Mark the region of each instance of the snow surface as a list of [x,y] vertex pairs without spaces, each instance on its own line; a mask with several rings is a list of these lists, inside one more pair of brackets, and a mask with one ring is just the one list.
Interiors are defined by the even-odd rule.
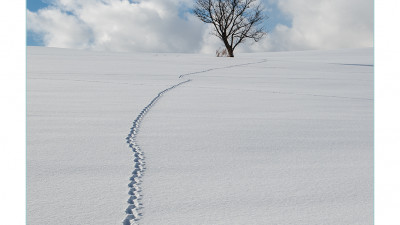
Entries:
[[[137,218],[136,223],[148,225],[176,224],[333,224],[373,224],[373,49],[239,54],[234,58],[217,58],[213,56],[190,54],[141,54],[97,52],[37,47],[28,47],[27,54],[27,225],[121,224],[125,218]],[[134,154],[135,148],[140,148],[140,152]],[[133,194],[132,182],[137,190]]]

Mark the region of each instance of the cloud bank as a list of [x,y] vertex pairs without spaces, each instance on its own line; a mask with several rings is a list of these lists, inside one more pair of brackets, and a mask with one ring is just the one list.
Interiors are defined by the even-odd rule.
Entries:
[[84,1],[72,0],[55,0],[49,7],[42,9],[37,12],[27,12],[27,24],[28,30],[41,35],[45,45],[51,47],[76,48],[86,48],[100,50],[125,51],[154,52],[174,52],[199,51],[201,47],[204,25],[190,14],[179,16],[180,8],[186,6],[189,1],[168,0],[170,1],[154,0],[141,1],[137,3],[126,0],[88,0]]
[[[27,11],[27,30],[40,36],[45,46],[54,47],[116,51],[147,52],[192,52],[213,53],[222,45],[217,38],[210,35],[211,27],[202,23],[186,10],[193,6],[193,0],[143,0],[139,1],[117,0],[53,0],[48,7],[41,9],[36,12]],[[342,0],[264,0],[268,12],[269,8],[279,9],[281,15],[291,21],[291,25],[277,24],[261,42],[253,44],[247,43],[239,48],[240,52],[295,50],[373,47],[373,0],[354,0],[350,1]]]
[[292,18],[292,26],[277,25],[271,35],[269,44],[271,49],[278,50],[283,50],[324,49],[365,47],[372,47],[373,43],[373,0],[333,0],[274,0],[269,2],[274,2],[284,14]]

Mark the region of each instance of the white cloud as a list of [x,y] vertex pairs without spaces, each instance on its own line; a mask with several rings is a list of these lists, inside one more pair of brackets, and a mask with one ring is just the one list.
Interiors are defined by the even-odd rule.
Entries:
[[[46,46],[72,48],[86,48],[100,50],[154,52],[193,52],[214,53],[222,44],[217,38],[210,35],[210,27],[203,24],[191,14],[185,14],[185,19],[178,15],[182,13],[181,7],[191,8],[194,0],[143,0],[139,1],[117,0],[54,0],[52,5],[37,12],[27,12],[27,29],[41,35]],[[291,19],[291,26],[279,24],[271,30],[267,37],[258,43],[252,44],[250,42],[238,47],[237,52],[318,49],[369,47],[373,46],[373,0],[367,0],[264,0],[268,5],[275,4],[281,11],[282,17]]]
[[41,35],[44,43],[48,46],[54,47],[77,48],[87,48],[90,40],[91,35],[89,27],[88,27],[77,19],[76,17],[72,16],[58,10],[42,10],[37,13],[27,12],[27,24],[28,30],[30,30]]
[[71,0],[56,0],[50,7],[34,12],[28,11],[27,18],[28,21],[27,26],[29,30],[43,35],[43,41],[46,46],[56,47],[85,48],[100,50],[156,52],[185,52],[190,51],[194,52],[200,50],[202,41],[202,37],[205,27],[203,24],[191,15],[186,15],[186,19],[179,16],[179,7],[191,2],[190,1],[180,0],[171,0],[167,1],[155,0],[148,0],[137,3],[132,3],[126,0],[91,0],[87,1]]
[[371,0],[308,0],[269,0],[269,2],[277,4],[282,13],[292,19],[292,26],[278,24],[270,34],[267,39],[250,47],[251,50],[259,49],[276,51],[287,50],[324,49],[346,48],[373,47],[373,1]]

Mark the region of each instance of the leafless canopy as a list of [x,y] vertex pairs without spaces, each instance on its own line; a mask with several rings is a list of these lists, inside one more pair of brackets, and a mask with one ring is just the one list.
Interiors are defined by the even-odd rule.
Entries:
[[268,18],[263,12],[263,6],[256,0],[196,0],[194,9],[194,13],[202,22],[214,24],[214,35],[215,35],[222,40],[228,52],[230,57],[234,57],[233,52],[238,45],[247,39],[251,39],[258,42],[266,33],[262,25],[263,20]]

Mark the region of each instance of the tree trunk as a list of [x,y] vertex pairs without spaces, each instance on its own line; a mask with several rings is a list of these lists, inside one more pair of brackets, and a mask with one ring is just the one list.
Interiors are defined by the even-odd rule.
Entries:
[[228,47],[227,48],[227,49],[229,57],[234,57],[233,50],[234,49],[230,46]]
[[230,46],[226,37],[224,37],[223,40],[224,43],[227,51],[228,51],[228,57],[234,57],[233,50],[232,46],[231,45]]

